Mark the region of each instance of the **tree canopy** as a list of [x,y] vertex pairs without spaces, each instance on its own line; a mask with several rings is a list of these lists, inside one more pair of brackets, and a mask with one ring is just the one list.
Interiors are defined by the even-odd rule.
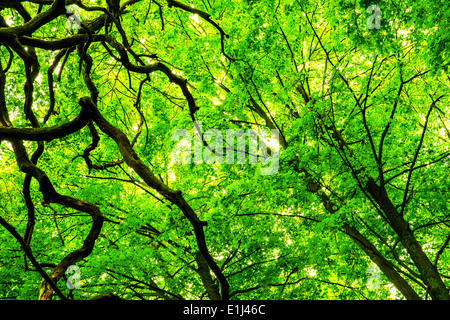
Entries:
[[[66,299],[83,300],[109,296],[125,299],[162,300],[427,299],[450,299],[450,226],[449,173],[450,3],[443,0],[427,1],[255,0],[5,0],[0,5],[0,299]],[[232,128],[244,139],[244,150],[224,137]],[[225,152],[237,158],[240,151],[246,162],[225,162]],[[277,163],[269,175],[261,171],[276,157]],[[173,139],[177,129],[189,133],[184,139]],[[223,154],[216,149],[220,133],[223,137]],[[186,161],[180,162],[176,150],[181,150]],[[205,132],[216,133],[214,140]],[[259,140],[259,148],[250,149]]]

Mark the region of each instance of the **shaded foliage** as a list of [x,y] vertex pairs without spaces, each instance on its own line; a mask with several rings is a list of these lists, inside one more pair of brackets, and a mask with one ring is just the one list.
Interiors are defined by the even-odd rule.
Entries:
[[[449,3],[443,0],[430,4],[423,1],[379,1],[381,29],[367,28],[369,1],[192,0],[188,1],[120,0],[29,0],[10,0],[0,3],[0,239],[0,299],[96,299],[100,297],[134,299],[449,299],[449,206],[448,193],[449,141]],[[176,129],[188,129],[193,138],[200,120],[204,130],[250,129],[265,139],[270,129],[279,131],[278,146],[267,142],[273,153],[279,152],[279,167],[274,175],[261,175],[262,162],[239,164],[175,163],[172,151],[176,144],[170,137]],[[66,284],[70,264],[80,267],[80,289],[70,290]],[[380,286],[375,291],[366,285],[374,265],[381,270]],[[67,23],[73,13],[78,18]]]

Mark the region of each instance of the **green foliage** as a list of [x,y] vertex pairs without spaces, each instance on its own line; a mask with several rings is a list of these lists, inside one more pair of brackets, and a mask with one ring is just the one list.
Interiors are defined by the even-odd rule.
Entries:
[[[199,219],[208,223],[203,227],[208,250],[230,284],[230,299],[404,299],[399,289],[382,273],[378,290],[368,290],[368,269],[374,262],[345,231],[346,226],[355,227],[389,261],[422,299],[428,296],[418,265],[366,186],[369,177],[382,184],[398,212],[404,204],[404,217],[430,262],[435,263],[443,282],[448,286],[449,262],[448,244],[448,190],[449,96],[449,26],[450,10],[448,1],[376,2],[381,11],[381,29],[367,29],[368,8],[372,1],[203,1],[191,0],[188,5],[209,14],[212,22],[179,7],[141,0],[124,9],[119,20],[131,48],[126,51],[133,66],[164,64],[177,76],[185,80],[199,110],[192,115],[184,90],[161,72],[141,73],[129,70],[109,43],[93,41],[87,51],[94,62],[90,76],[98,91],[98,108],[105,119],[127,135],[136,153],[156,178],[172,189],[179,190]],[[44,171],[59,193],[97,205],[105,219],[92,253],[75,264],[81,269],[81,288],[70,292],[74,299],[87,299],[98,293],[112,292],[125,299],[210,299],[206,283],[195,257],[199,249],[193,227],[180,208],[149,185],[125,162],[113,164],[122,158],[118,145],[96,126],[100,140],[88,157],[96,167],[89,170],[82,153],[92,141],[92,134],[86,126],[72,134],[47,142],[37,166]],[[226,129],[265,131],[277,128],[287,143],[274,148],[279,152],[279,167],[275,175],[261,175],[262,162],[239,164],[175,164],[172,154],[171,134],[177,129],[187,129],[194,136],[193,116],[203,123],[203,132],[210,128],[219,129],[225,138]],[[33,178],[30,191],[35,210],[35,225],[29,248],[48,273],[69,254],[82,247],[93,222],[88,214],[66,206],[44,202],[39,184]],[[44,125],[43,120],[51,106],[47,72],[59,51],[41,45],[35,52],[41,67],[35,81],[32,110],[43,127],[59,126],[75,118],[79,111],[78,99],[91,93],[79,71],[86,67],[76,49],[53,71],[55,111]],[[0,228],[0,299],[37,299],[39,284],[43,280],[10,233]],[[30,218],[22,189],[25,176],[18,166],[10,141],[0,141],[0,216],[23,236]],[[16,51],[5,75],[5,106],[14,128],[32,127],[24,112],[26,67]],[[69,30],[63,15],[38,28],[31,37],[48,42],[82,34],[84,30]],[[0,14],[9,26],[21,26],[24,22],[18,11],[1,6]],[[0,39],[0,60],[3,70],[8,64],[10,45]],[[101,12],[80,9],[82,22],[91,23]],[[119,43],[126,43],[116,25],[108,34]],[[24,7],[34,18],[39,5],[24,1]],[[24,141],[29,157],[36,150],[37,142]],[[70,294],[62,277],[57,284],[64,294]],[[207,274],[216,286],[220,282],[209,268]],[[106,1],[100,0],[94,3],[107,9]],[[104,26],[93,33],[104,34],[108,28]],[[410,190],[404,202],[405,187]]]

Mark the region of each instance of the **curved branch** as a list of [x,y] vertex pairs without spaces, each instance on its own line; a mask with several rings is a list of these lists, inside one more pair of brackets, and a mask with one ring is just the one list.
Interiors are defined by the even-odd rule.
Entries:
[[[103,217],[98,207],[88,202],[59,194],[55,189],[45,172],[40,169],[29,159],[25,148],[22,141],[14,140],[12,143],[17,163],[21,171],[35,178],[39,184],[39,190],[42,194],[44,204],[49,203],[57,203],[89,214],[92,219],[92,226],[83,243],[82,247],[67,254],[53,271],[49,275],[50,279],[55,283],[62,277],[69,266],[74,264],[87,256],[92,252],[95,242],[99,235],[103,224]],[[54,290],[52,283],[46,280],[42,283],[39,294],[39,300],[51,300]]]
[[51,127],[45,128],[27,128],[5,127],[0,127],[0,141],[5,140],[10,140],[45,141],[51,141],[55,139],[61,138],[68,135],[78,131],[88,124],[88,122],[91,117],[90,111],[86,108],[82,108],[78,116],[73,120],[63,124]]
[[163,183],[151,171],[142,161],[133,149],[129,140],[123,132],[112,125],[104,118],[90,97],[82,97],[79,102],[82,107],[89,108],[93,114],[93,119],[100,129],[103,132],[115,141],[125,162],[143,179],[146,184],[157,191],[174,204],[178,206],[189,221],[193,227],[198,247],[205,260],[220,282],[221,286],[222,300],[229,300],[229,285],[227,280],[219,267],[212,257],[207,247],[203,227],[207,225],[206,221],[201,221],[196,214],[183,197],[181,191],[173,190]]
[[225,31],[214,21],[210,18],[210,14],[207,13],[203,11],[186,5],[175,0],[167,0],[167,3],[169,8],[174,7],[176,7],[188,12],[195,14],[196,14],[202,18],[213,26],[219,31],[221,38],[221,51],[224,56],[231,61],[235,61],[236,60],[232,58],[225,53],[224,46],[224,37],[229,38],[229,35],[225,33]]
[[65,0],[55,0],[52,5],[48,10],[41,13],[37,15],[32,19],[26,23],[20,26],[5,28],[0,29],[0,38],[5,39],[11,39],[11,37],[31,34],[38,29],[49,22],[53,20],[59,16],[65,13]]
[[59,289],[55,283],[47,274],[42,268],[40,264],[36,260],[33,255],[31,249],[28,245],[15,229],[12,225],[11,225],[4,219],[0,216],[0,224],[12,234],[20,244],[22,248],[33,265],[39,273],[51,287],[59,297],[63,300],[68,299],[64,295]]

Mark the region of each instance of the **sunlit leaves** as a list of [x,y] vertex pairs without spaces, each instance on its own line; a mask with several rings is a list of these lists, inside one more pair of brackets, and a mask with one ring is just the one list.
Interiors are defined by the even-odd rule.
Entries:
[[[128,54],[133,65],[164,63],[176,75],[185,79],[199,109],[192,115],[183,92],[161,72],[138,74],[129,71],[98,42],[92,43],[88,51],[94,61],[91,77],[99,90],[99,111],[134,142],[134,149],[156,177],[175,190],[180,190],[200,219],[208,223],[204,228],[208,248],[227,278],[237,299],[384,299],[401,298],[384,276],[380,290],[371,291],[365,286],[371,261],[342,230],[344,223],[352,224],[365,235],[390,262],[398,264],[393,249],[409,267],[411,260],[395,233],[365,193],[365,178],[372,177],[380,184],[380,165],[375,161],[381,157],[387,192],[397,207],[401,203],[410,166],[422,135],[426,112],[435,101],[413,176],[405,216],[431,260],[447,238],[448,140],[448,78],[445,73],[448,62],[448,5],[444,3],[378,1],[381,12],[381,29],[367,28],[369,1],[243,1],[189,1],[189,5],[209,13],[226,35],[222,46],[219,30],[198,15],[151,1],[138,1],[119,18],[133,51]],[[113,292],[127,299],[138,299],[139,294],[155,293],[153,285],[188,299],[205,299],[205,287],[198,273],[195,255],[199,248],[191,226],[181,210],[148,186],[125,164],[89,171],[81,155],[93,139],[87,128],[47,144],[38,164],[61,193],[97,204],[106,219],[92,255],[81,261],[82,291],[74,291],[75,299],[85,299],[97,292]],[[286,139],[286,146],[280,146],[280,167],[274,176],[261,176],[261,162],[240,164],[177,164],[173,162],[171,134],[177,129],[185,129],[194,137],[193,117],[203,123],[203,131],[217,129],[225,136],[227,128],[261,132],[276,126]],[[56,264],[69,252],[81,247],[91,225],[89,215],[60,206],[45,206],[37,184],[33,180],[31,196],[36,208],[36,225],[31,244],[38,261]],[[67,123],[79,111],[78,98],[90,94],[80,74],[80,59],[75,49],[57,69],[54,78],[56,108],[47,125]],[[0,298],[35,298],[39,278],[36,272],[24,271],[23,253],[3,229],[0,266]],[[23,175],[18,171],[9,143],[2,142],[0,149],[1,185],[0,213],[23,235],[28,215],[21,190]],[[24,65],[16,56],[7,74],[6,106],[15,127],[29,126],[23,113],[25,76]],[[33,109],[40,120],[50,108],[46,71],[53,62],[55,52],[37,49],[41,70],[36,82]],[[116,144],[99,131],[100,143],[89,155],[94,164],[103,165],[122,159]],[[37,31],[33,36],[45,39],[70,37],[63,15]],[[2,11],[8,24],[20,25],[23,21],[15,11]],[[447,275],[448,253],[444,250],[437,267]],[[94,18],[100,12],[81,10],[82,22]],[[119,42],[124,41],[114,26],[108,34]],[[324,207],[324,194],[333,202],[332,214]],[[1,48],[2,67],[8,63],[9,52]],[[36,14],[38,6],[27,2],[25,8]],[[30,155],[37,143],[25,142]],[[311,190],[311,181],[320,184],[320,190]],[[105,1],[95,1],[97,5],[107,6]]]

